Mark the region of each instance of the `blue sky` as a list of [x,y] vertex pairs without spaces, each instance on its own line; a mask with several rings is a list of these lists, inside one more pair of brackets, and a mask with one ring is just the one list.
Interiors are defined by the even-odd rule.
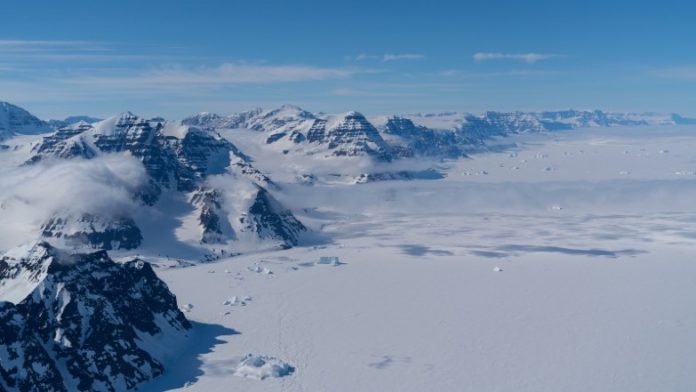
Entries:
[[437,111],[536,110],[565,108],[673,112],[696,117],[696,4],[683,1],[390,1],[349,1],[267,0],[129,1],[16,1],[3,3],[0,27],[0,99],[16,103],[44,118],[61,118],[71,114],[110,115],[127,109],[144,115],[178,118],[203,110],[226,114],[255,107],[270,107],[289,102],[314,111],[340,112],[355,109],[367,114]]

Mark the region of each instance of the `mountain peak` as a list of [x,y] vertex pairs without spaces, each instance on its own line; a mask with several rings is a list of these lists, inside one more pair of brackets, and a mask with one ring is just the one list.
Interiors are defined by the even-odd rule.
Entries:
[[304,111],[303,109],[298,106],[291,104],[284,104],[280,106],[280,109],[285,110],[291,110]]
[[72,254],[42,242],[24,248],[25,254],[15,250],[15,257],[3,256],[0,260],[0,281],[4,290],[23,291],[23,297],[15,296],[15,301],[0,302],[0,350],[16,360],[0,362],[0,385],[16,386],[18,390],[34,390],[37,384],[51,391],[84,390],[104,390],[105,385],[129,390],[163,373],[162,353],[148,352],[143,349],[153,342],[165,339],[174,347],[183,342],[191,325],[178,308],[176,298],[156,275],[149,264],[138,259],[122,263],[112,261],[105,251]]
[[49,124],[37,118],[26,110],[22,108],[4,101],[0,101],[0,140],[2,140],[16,135],[29,134],[37,134],[51,131]]
[[364,117],[360,112],[353,110],[347,112],[342,116],[347,117],[357,117],[364,118]]

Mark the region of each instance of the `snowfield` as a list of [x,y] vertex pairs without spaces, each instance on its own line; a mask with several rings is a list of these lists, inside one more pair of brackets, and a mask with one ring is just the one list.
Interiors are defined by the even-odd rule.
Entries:
[[195,344],[166,366],[165,375],[140,390],[233,391],[621,391],[693,391],[696,386],[696,294],[696,252],[696,126],[595,129],[507,137],[490,144],[486,150],[457,161],[419,163],[447,174],[440,180],[384,181],[363,184],[321,180],[309,185],[290,182],[301,172],[349,175],[364,173],[362,162],[338,164],[313,158],[281,157],[274,151],[259,149],[251,131],[228,130],[221,133],[253,158],[255,165],[281,183],[284,191],[279,197],[314,233],[296,248],[247,254],[184,268],[160,267],[158,271],[193,323]]

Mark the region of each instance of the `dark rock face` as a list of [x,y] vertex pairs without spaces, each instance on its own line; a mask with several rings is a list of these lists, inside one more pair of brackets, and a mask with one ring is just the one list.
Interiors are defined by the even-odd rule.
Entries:
[[293,105],[283,105],[277,109],[268,111],[246,112],[252,115],[245,118],[244,127],[258,131],[271,131],[292,125],[296,125],[307,120],[312,120],[316,118],[313,114],[298,107]]
[[280,240],[285,247],[291,247],[298,244],[300,234],[307,231],[306,227],[299,221],[264,189],[259,187],[253,203],[249,209],[248,214],[240,218],[241,223],[249,230],[258,234],[258,238],[265,239]]
[[242,156],[235,146],[223,139],[213,137],[210,133],[197,128],[191,128],[181,140],[175,140],[171,143],[176,153],[176,157],[180,163],[191,170],[198,178],[202,178],[210,174],[219,174],[224,173],[225,169],[230,165],[230,155],[231,151],[235,156]]
[[164,370],[155,353],[145,350],[156,342],[165,339],[169,345],[184,338],[191,325],[178,309],[175,297],[155,274],[149,264],[137,259],[123,264],[114,263],[104,251],[87,254],[68,255],[44,243],[38,243],[25,256],[18,259],[6,257],[0,259],[0,292],[20,278],[27,287],[28,295],[16,303],[0,302],[0,351],[8,354],[0,356],[0,385],[4,390],[35,391],[105,390],[118,391],[135,389],[137,385],[160,375]]
[[222,173],[231,165],[242,174],[248,175],[255,180],[267,183],[271,181],[252,166],[249,158],[238,150],[235,146],[212,131],[193,127],[187,128],[181,137],[165,135],[163,122],[146,120],[129,113],[124,113],[116,118],[108,120],[109,124],[100,123],[96,125],[81,123],[61,129],[43,139],[33,150],[34,156],[26,163],[30,164],[49,158],[58,158],[67,159],[77,157],[89,159],[103,153],[113,153],[128,152],[141,160],[151,180],[152,189],[145,193],[146,203],[151,204],[158,199],[162,187],[189,192],[195,190],[199,182],[208,175]]
[[617,113],[609,113],[597,110],[591,111],[566,110],[562,111],[530,112],[487,112],[481,116],[468,115],[466,121],[462,126],[460,131],[479,138],[484,138],[494,136],[503,136],[509,134],[566,130],[585,127],[643,126],[652,124],[656,125],[666,122],[677,123],[674,119],[668,120],[654,118],[648,113],[642,118],[634,118],[630,115]]
[[59,158],[71,158],[76,156],[80,156],[86,158],[92,158],[97,154],[84,140],[80,139],[69,141],[71,138],[91,129],[92,125],[85,123],[79,123],[68,127],[62,128],[55,132],[43,138],[41,143],[33,149],[34,155],[30,158],[31,163],[39,161],[43,158],[49,156]]
[[396,136],[390,142],[393,153],[395,157],[406,158],[417,156],[451,158],[458,158],[466,155],[464,147],[470,143],[462,139],[460,134],[447,130],[435,130],[416,125],[409,119],[398,117],[393,117],[388,119],[384,127],[384,133],[387,135]]
[[223,117],[214,113],[204,112],[205,113],[200,113],[194,116],[185,118],[182,122],[183,126],[184,125],[207,128],[216,128],[220,127],[221,123],[224,119]]
[[213,113],[202,113],[182,120],[183,125],[195,126],[205,128],[248,128],[248,122],[253,118],[264,112],[260,109],[254,109],[246,112],[239,113],[224,117]]
[[434,169],[426,169],[428,170],[414,171],[405,171],[391,172],[373,173],[363,174],[357,177],[355,181],[356,184],[362,184],[374,182],[391,181],[400,180],[404,181],[423,180],[439,180],[445,178],[446,175]]
[[139,247],[142,241],[142,234],[135,222],[129,217],[124,216],[107,218],[93,214],[83,214],[77,217],[69,216],[59,216],[51,218],[42,226],[42,237],[61,239],[68,245],[77,246],[81,244],[87,244],[96,249],[112,250],[117,249],[133,249]]
[[189,167],[180,164],[173,149],[168,146],[167,140],[161,132],[163,125],[160,121],[152,123],[128,112],[119,117],[113,127],[106,132],[93,132],[94,143],[101,153],[108,153],[129,152],[134,156],[140,158],[149,176],[154,183],[161,186],[183,190],[192,190],[195,175]]
[[[78,157],[88,159],[103,153],[116,153],[127,152],[140,159],[154,186],[171,188],[186,191],[194,190],[196,180],[200,178],[200,172],[208,170],[204,163],[209,157],[196,157],[190,146],[192,142],[165,136],[162,132],[164,125],[160,122],[149,121],[129,113],[124,113],[116,118],[108,120],[109,124],[100,123],[95,125],[83,123],[60,129],[53,134],[46,137],[33,150],[34,154],[28,163],[32,163],[49,158],[59,158],[66,159]],[[204,133],[201,131],[191,138],[198,142],[204,140]],[[214,143],[209,143],[197,151],[202,153]],[[156,200],[159,192],[148,195]],[[219,142],[217,147],[225,148]]]
[[235,234],[229,222],[222,205],[222,193],[214,189],[200,189],[194,193],[191,199],[191,203],[199,209],[199,213],[198,220],[202,230],[201,239],[201,243],[223,243],[229,240],[235,239]]
[[306,138],[306,142],[311,143],[326,144],[328,148],[334,156],[350,156],[367,155],[375,157],[379,159],[388,161],[392,159],[390,148],[377,130],[362,114],[355,112],[349,112],[334,123],[330,124],[328,120],[315,120],[314,123],[307,133]]
[[5,350],[6,356],[0,363],[0,390],[7,391],[40,391],[42,387],[47,388],[42,390],[67,391],[60,373],[50,355],[36,334],[28,325],[26,317],[18,307],[8,302],[0,302],[0,348]]
[[296,106],[284,105],[277,109],[266,111],[256,110],[225,117],[223,121],[218,118],[208,119],[209,115],[203,114],[184,120],[186,124],[199,124],[203,123],[210,127],[229,128],[245,128],[268,133],[265,140],[266,144],[273,144],[287,139],[299,147],[305,143],[325,146],[331,156],[353,156],[368,155],[381,160],[391,160],[392,156],[389,147],[375,127],[361,113],[351,112],[334,119],[329,119],[317,116]]

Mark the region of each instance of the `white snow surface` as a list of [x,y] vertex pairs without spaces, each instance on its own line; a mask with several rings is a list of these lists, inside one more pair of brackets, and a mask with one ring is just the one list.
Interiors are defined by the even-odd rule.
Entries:
[[[191,361],[172,362],[164,376],[142,390],[229,391],[593,391],[691,391],[696,383],[693,365],[696,361],[696,265],[693,261],[696,238],[696,176],[680,174],[695,172],[696,126],[576,130],[549,134],[519,136],[498,140],[498,147],[458,161],[438,163],[449,175],[440,181],[392,181],[357,185],[320,181],[312,186],[284,183],[283,201],[318,235],[315,241],[293,249],[257,252],[188,268],[159,269],[159,273],[182,304],[191,304],[187,317],[195,322]],[[330,161],[296,156],[280,165],[276,154],[252,148],[253,134],[232,129],[224,133],[282,183],[301,173],[359,172],[364,162],[332,167]],[[288,362],[295,370],[285,377],[236,377],[246,353],[259,353]],[[226,300],[241,292],[255,299],[246,306],[225,306]],[[315,262],[328,254],[346,264],[337,269],[317,266]],[[243,371],[258,376],[260,365]],[[272,274],[256,273],[267,268]]]

